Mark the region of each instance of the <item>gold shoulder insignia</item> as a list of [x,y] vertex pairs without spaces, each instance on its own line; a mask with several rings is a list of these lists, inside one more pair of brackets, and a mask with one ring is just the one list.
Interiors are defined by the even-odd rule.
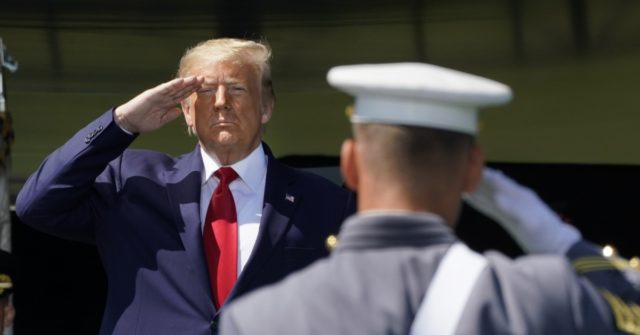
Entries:
[[623,270],[630,269],[631,267],[628,261],[622,258],[616,257],[606,258],[599,256],[593,256],[589,257],[584,257],[576,259],[571,263],[577,272],[582,273],[605,270]]
[[572,263],[573,266],[577,272],[582,273],[606,270],[621,270],[619,271],[629,270],[640,271],[640,258],[635,257],[629,260],[619,256],[615,248],[609,245],[605,245],[602,250],[602,256],[589,256],[575,259]]
[[601,290],[601,293],[611,308],[615,319],[616,327],[621,331],[632,334],[640,335],[640,306],[633,303],[626,303],[618,296],[606,290]]

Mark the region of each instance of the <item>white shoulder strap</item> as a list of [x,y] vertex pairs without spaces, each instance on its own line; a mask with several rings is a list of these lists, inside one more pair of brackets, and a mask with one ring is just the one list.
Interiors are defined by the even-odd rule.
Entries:
[[457,243],[450,247],[440,263],[432,281],[418,310],[410,331],[410,335],[445,335],[454,334],[460,317],[473,288],[481,273],[487,264],[487,260],[481,255],[471,250],[465,244]]

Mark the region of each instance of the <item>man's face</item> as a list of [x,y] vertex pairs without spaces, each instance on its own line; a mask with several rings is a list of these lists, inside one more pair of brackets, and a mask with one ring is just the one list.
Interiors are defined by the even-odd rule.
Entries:
[[194,129],[201,144],[208,152],[215,154],[222,160],[222,156],[230,154],[241,159],[247,156],[260,142],[262,125],[268,122],[272,114],[271,106],[263,103],[259,71],[250,65],[225,61],[221,61],[199,69],[194,74],[205,78],[202,88],[189,98],[184,113],[187,124]]

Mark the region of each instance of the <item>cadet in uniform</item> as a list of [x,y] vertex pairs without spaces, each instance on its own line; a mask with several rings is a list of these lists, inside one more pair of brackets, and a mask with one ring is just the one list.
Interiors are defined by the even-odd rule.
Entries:
[[[640,334],[637,274],[621,267],[616,260],[602,256],[600,248],[584,240],[578,230],[564,223],[531,191],[498,172],[484,167],[483,153],[475,141],[477,108],[505,103],[512,97],[508,86],[487,79],[427,64],[401,63],[390,64],[341,66],[332,69],[327,76],[330,84],[355,96],[356,102],[351,118],[354,138],[344,141],[341,153],[341,169],[347,185],[358,192],[358,213],[347,220],[341,229],[337,246],[330,257],[274,285],[255,292],[230,304],[221,319],[222,334],[438,334]],[[503,225],[530,255],[513,260],[497,252],[477,253],[466,247],[454,234],[453,228],[457,219],[463,194],[471,204]]]

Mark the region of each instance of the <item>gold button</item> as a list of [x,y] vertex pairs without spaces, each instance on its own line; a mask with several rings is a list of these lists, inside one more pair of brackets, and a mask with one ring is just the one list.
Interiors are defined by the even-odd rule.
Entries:
[[610,257],[617,256],[617,251],[613,246],[609,245],[605,245],[602,249],[602,253],[604,257]]
[[337,246],[338,240],[336,236],[334,235],[329,235],[326,240],[325,243],[327,250],[332,251]]
[[345,109],[345,114],[348,119],[350,119],[352,117],[354,109],[353,105],[347,105]]

